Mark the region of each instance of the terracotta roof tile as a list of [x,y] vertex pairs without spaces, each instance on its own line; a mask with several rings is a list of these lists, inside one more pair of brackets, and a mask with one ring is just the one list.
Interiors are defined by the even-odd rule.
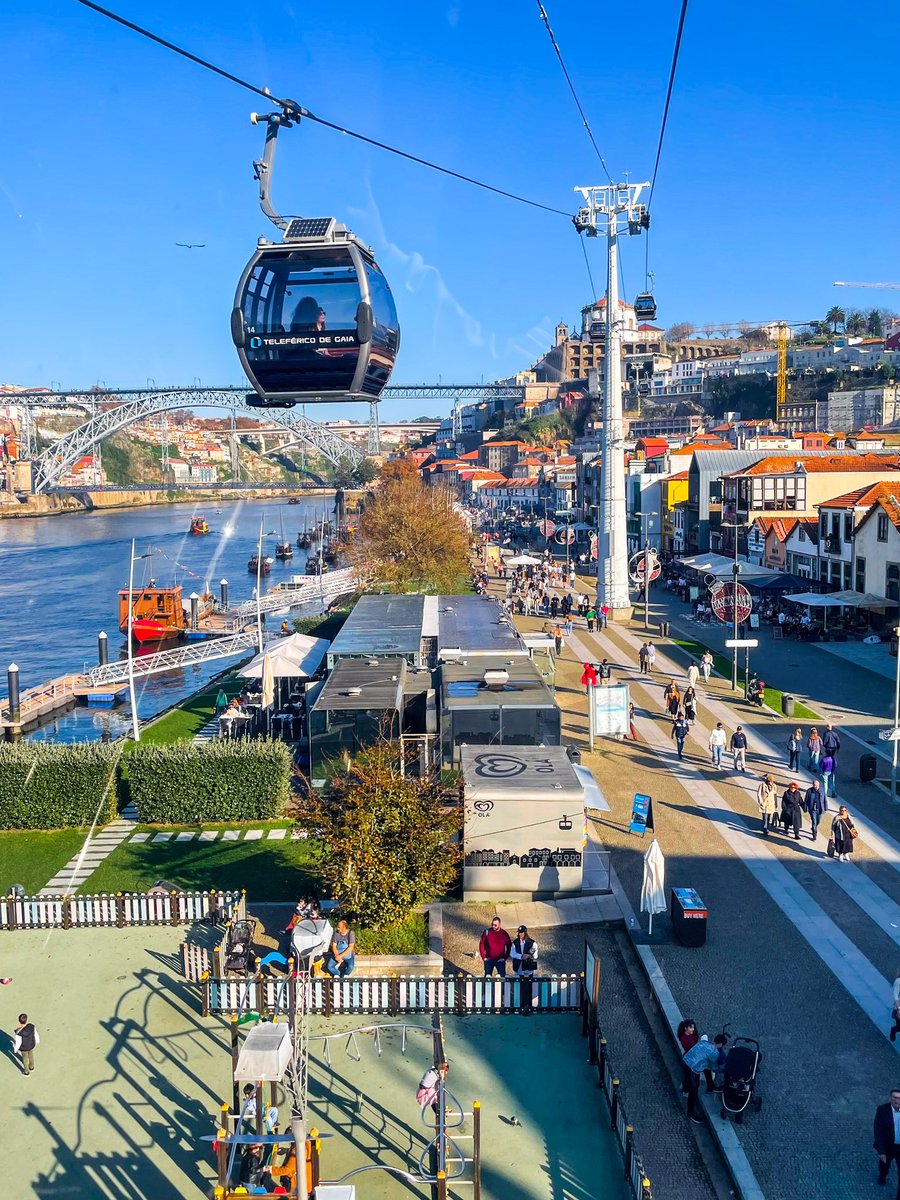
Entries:
[[900,471],[900,461],[890,456],[863,453],[859,455],[831,455],[819,457],[805,457],[801,454],[789,455],[771,455],[743,470],[732,473],[731,477],[795,473],[798,463],[807,474],[832,473],[855,473],[871,471]]

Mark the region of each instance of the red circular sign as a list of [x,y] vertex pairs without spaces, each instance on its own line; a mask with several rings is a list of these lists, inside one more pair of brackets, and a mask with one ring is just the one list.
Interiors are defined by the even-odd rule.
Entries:
[[752,611],[752,598],[747,588],[740,583],[736,584],[723,580],[710,589],[711,607],[716,617],[724,623],[734,623],[736,610],[736,618],[739,623],[745,621],[750,615]]
[[590,555],[591,559],[596,560],[599,552],[598,547],[598,536],[596,533],[592,533],[590,537]]
[[575,531],[570,528],[562,528],[556,532],[556,539],[559,544],[572,544],[575,540]]
[[[644,583],[644,566],[645,552],[641,551],[633,555],[629,563],[629,574],[636,583]],[[661,572],[661,565],[655,553],[652,549],[649,553],[650,571],[649,577],[651,581],[656,579]]]
[[556,526],[554,522],[548,518],[541,521],[539,525],[540,532],[546,537],[551,537],[556,530]]

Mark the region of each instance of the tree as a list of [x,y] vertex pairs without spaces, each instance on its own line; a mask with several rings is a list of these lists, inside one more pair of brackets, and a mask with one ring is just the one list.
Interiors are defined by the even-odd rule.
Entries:
[[832,333],[837,334],[838,326],[844,324],[846,317],[845,311],[839,306],[832,306],[825,315],[825,319],[832,327]]
[[457,797],[434,775],[419,777],[401,774],[400,745],[385,736],[356,755],[343,770],[336,772],[320,792],[304,782],[304,793],[287,811],[326,847],[320,872],[347,918],[372,928],[382,928],[403,919],[416,905],[428,903],[443,895],[455,877],[460,854],[461,813]]
[[378,467],[372,460],[367,458],[357,464],[346,454],[341,456],[330,472],[331,480],[334,487],[344,489],[355,488],[372,481],[378,474]]
[[666,332],[665,337],[667,342],[679,342],[687,340],[695,333],[695,326],[688,322],[681,322],[673,325]]
[[882,337],[884,332],[881,312],[877,309],[873,309],[868,314],[866,320],[866,328],[869,335],[873,337]]
[[414,463],[407,458],[385,463],[373,498],[364,510],[353,546],[357,567],[375,583],[398,591],[455,592],[468,581],[469,532],[462,518],[454,509],[451,495],[446,488],[425,486]]
[[845,330],[848,334],[855,335],[860,335],[866,332],[867,326],[867,321],[865,315],[857,310],[853,310],[847,316],[845,323]]

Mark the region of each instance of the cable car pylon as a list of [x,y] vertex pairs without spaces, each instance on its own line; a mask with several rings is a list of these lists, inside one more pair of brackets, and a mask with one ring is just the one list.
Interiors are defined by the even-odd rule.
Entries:
[[618,272],[618,236],[621,231],[633,235],[649,229],[649,213],[640,198],[650,182],[576,188],[586,202],[573,220],[576,230],[589,236],[605,236],[607,240],[607,276],[601,444],[601,501],[598,524],[597,604],[608,606],[611,621],[628,621],[633,611],[629,596],[627,530],[625,490],[624,416],[621,361],[622,317],[619,311]]

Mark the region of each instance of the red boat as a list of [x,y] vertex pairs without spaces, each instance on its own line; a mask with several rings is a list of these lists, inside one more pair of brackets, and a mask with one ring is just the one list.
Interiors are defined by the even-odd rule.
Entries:
[[[179,637],[191,628],[190,602],[182,600],[182,587],[160,588],[152,584],[148,587],[134,589],[131,594],[132,620],[131,618],[133,639],[139,643],[160,641]],[[119,627],[121,632],[127,635],[128,629],[129,607],[128,588],[119,591]],[[198,617],[202,620],[213,611],[214,597],[208,593],[200,597]]]
[[199,518],[192,519],[189,531],[191,535],[204,535],[209,533],[209,526],[205,519]]

